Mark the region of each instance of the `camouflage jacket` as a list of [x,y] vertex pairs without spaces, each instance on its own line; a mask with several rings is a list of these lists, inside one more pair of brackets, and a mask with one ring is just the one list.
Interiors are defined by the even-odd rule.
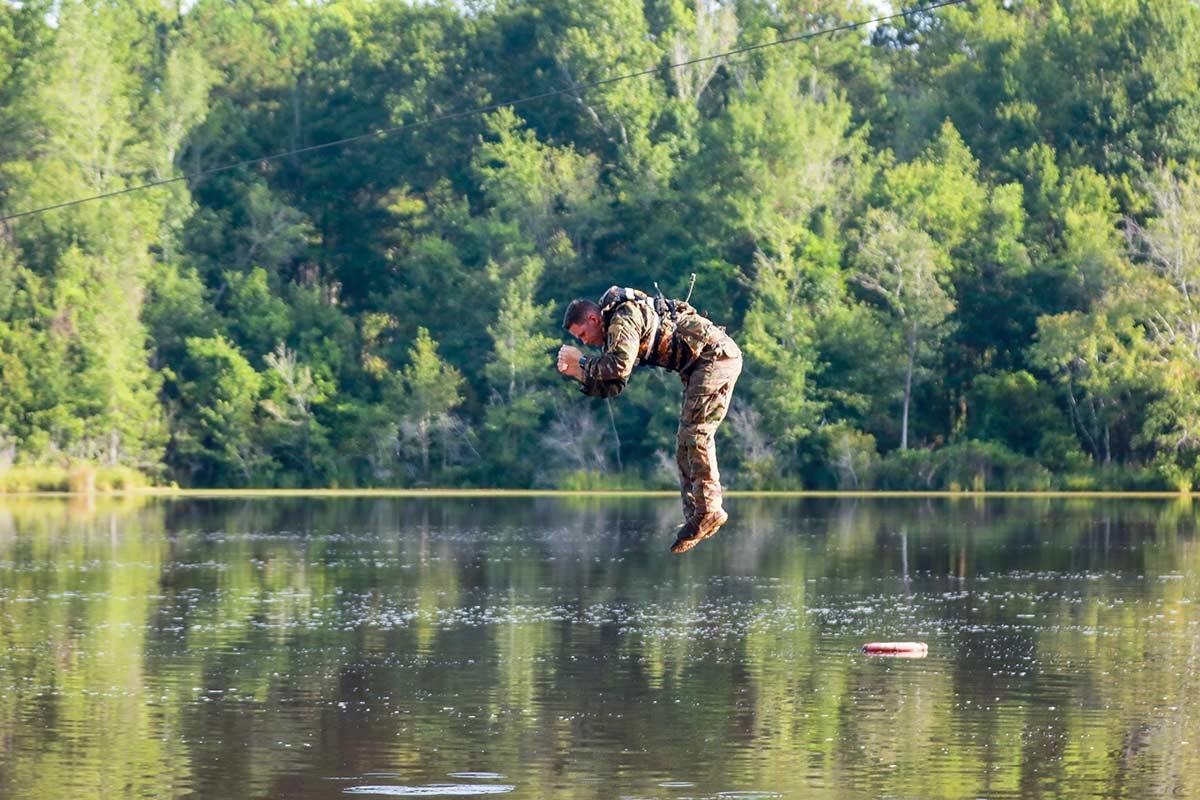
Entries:
[[698,362],[741,355],[738,347],[723,329],[700,314],[685,301],[650,297],[641,291],[613,286],[599,300],[606,329],[606,344],[602,355],[588,358],[584,369],[583,392],[592,396],[609,397],[621,393],[634,368],[640,365],[654,366],[678,372],[685,383]]

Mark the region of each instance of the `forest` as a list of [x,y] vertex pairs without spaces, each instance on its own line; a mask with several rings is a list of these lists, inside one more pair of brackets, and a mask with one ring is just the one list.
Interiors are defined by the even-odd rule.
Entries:
[[28,488],[85,465],[114,485],[149,483],[187,487],[327,487],[672,488],[680,385],[675,374],[640,369],[620,398],[588,399],[553,369],[565,304],[621,284],[682,298],[696,275],[691,302],[735,336],[747,361],[718,444],[724,478],[733,489],[1041,490],[1132,489],[1190,491],[1200,485],[1200,9],[1188,0],[982,0],[921,10],[848,0],[515,0],[287,2],[6,0],[0,17],[0,489]]

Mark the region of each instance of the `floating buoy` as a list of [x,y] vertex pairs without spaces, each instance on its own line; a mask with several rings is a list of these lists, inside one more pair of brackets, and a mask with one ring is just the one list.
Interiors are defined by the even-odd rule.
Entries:
[[896,657],[921,658],[926,657],[928,653],[928,645],[923,642],[871,642],[863,645],[861,649],[863,653],[873,655],[882,655]]

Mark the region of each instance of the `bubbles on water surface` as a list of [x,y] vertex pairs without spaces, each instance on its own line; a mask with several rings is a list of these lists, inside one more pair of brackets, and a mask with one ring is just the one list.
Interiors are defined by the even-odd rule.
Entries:
[[386,785],[362,786],[350,787],[343,790],[346,794],[395,796],[471,796],[501,794],[512,792],[516,787],[512,785],[494,784],[432,784],[420,786]]
[[[969,532],[944,534],[938,515],[914,523],[908,553],[915,566],[901,582],[897,550],[872,526],[825,531],[823,517],[764,514],[758,538],[724,539],[689,561],[666,561],[657,530],[629,535],[637,514],[577,534],[578,508],[564,510],[561,525],[516,503],[519,528],[497,521],[493,507],[415,527],[402,513],[391,528],[357,518],[347,532],[300,520],[251,533],[169,534],[170,551],[112,555],[110,539],[47,559],[42,549],[15,550],[0,560],[0,620],[17,633],[0,664],[0,698],[15,709],[10,728],[54,734],[16,736],[16,756],[34,761],[64,743],[106,781],[123,766],[101,760],[121,727],[100,723],[137,713],[189,763],[193,794],[214,794],[243,750],[267,764],[253,793],[266,794],[281,776],[297,782],[297,800],[337,793],[384,796],[471,796],[531,791],[536,787],[609,783],[612,796],[748,800],[795,796],[831,799],[830,764],[839,763],[845,791],[870,796],[930,796],[947,784],[975,797],[986,764],[988,782],[1017,786],[1052,774],[1078,797],[1161,796],[1173,780],[1194,775],[1196,659],[1195,540],[1166,537],[1142,559],[1131,547],[1109,552],[1094,541],[1021,544],[1019,530],[1040,530],[1031,518],[1008,533],[972,516]],[[714,737],[703,779],[653,784],[677,766],[652,734],[691,725]],[[857,654],[862,641],[927,639],[937,654],[920,664],[874,662]],[[350,774],[307,794],[303,781],[331,762],[315,762],[298,733],[327,733]],[[361,773],[356,764],[397,764],[396,751],[422,754],[419,773]],[[553,774],[561,752],[597,754],[586,776]],[[1086,782],[1104,759],[1120,768],[1128,793]],[[910,770],[896,755],[909,741],[938,756]],[[89,796],[94,786],[64,787],[62,796]],[[624,537],[613,545],[597,529]]]

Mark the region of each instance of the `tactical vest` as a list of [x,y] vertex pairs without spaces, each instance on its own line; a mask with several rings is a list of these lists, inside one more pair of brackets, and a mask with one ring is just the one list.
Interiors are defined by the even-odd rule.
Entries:
[[609,324],[613,314],[619,307],[627,303],[634,303],[647,322],[647,331],[639,342],[638,363],[685,373],[704,355],[706,347],[727,337],[722,329],[701,315],[687,301],[651,297],[640,290],[614,286],[604,293],[599,302],[605,326]]

